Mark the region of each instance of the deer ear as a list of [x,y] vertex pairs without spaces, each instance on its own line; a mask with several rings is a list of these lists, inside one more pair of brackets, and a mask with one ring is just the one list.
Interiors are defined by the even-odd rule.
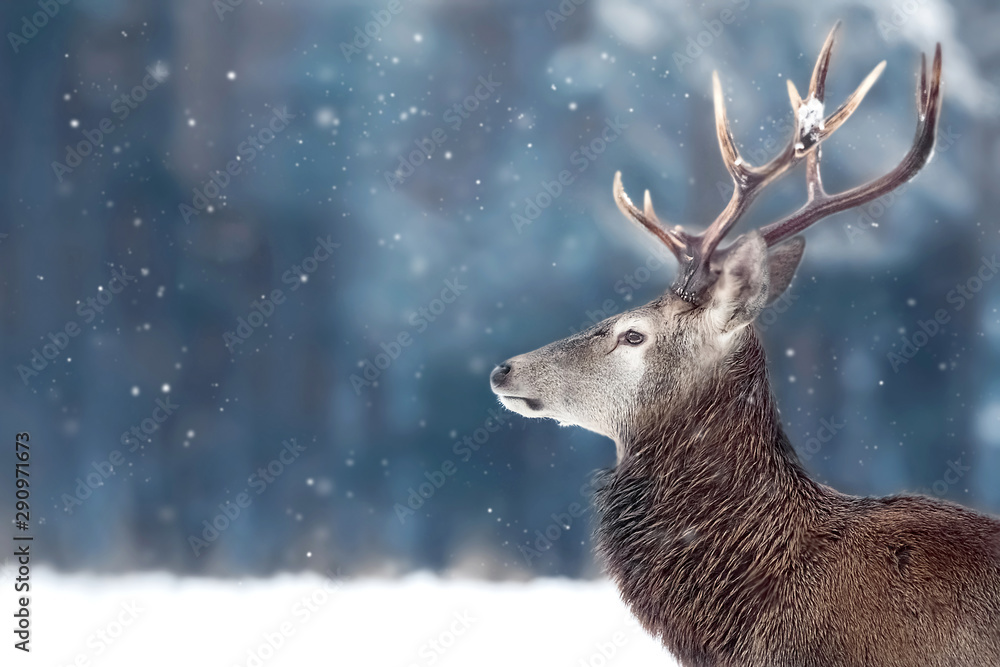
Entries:
[[712,318],[721,331],[728,332],[749,324],[765,306],[768,292],[769,274],[769,261],[768,250],[762,236],[755,230],[741,236],[728,248],[723,260],[719,276],[712,288],[711,296],[707,306]]
[[770,304],[780,296],[787,288],[791,281],[803,255],[805,244],[805,240],[801,236],[797,236],[784,243],[778,245],[769,251],[768,262],[769,275],[770,281],[766,304]]

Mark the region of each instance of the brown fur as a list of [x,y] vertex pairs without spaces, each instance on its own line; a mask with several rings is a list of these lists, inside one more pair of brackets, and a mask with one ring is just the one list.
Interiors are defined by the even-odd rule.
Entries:
[[[765,165],[750,167],[740,158],[726,120],[721,83],[713,78],[717,133],[735,188],[729,204],[704,232],[696,235],[658,221],[648,191],[640,211],[625,194],[619,172],[612,190],[621,211],[648,230],[679,259],[679,274],[670,292],[651,304],[615,316],[582,333],[510,359],[491,372],[491,385],[503,405],[520,414],[578,425],[614,439],[618,453],[618,467],[602,475],[596,497],[599,513],[598,545],[609,571],[636,617],[688,667],[1000,667],[1000,521],[959,506],[923,497],[858,498],[845,495],[809,479],[783,430],[768,382],[764,355],[752,325],[765,303],[778,297],[788,286],[802,256],[804,241],[795,235],[824,216],[870,201],[910,180],[931,156],[940,108],[941,50],[938,44],[930,74],[923,60],[918,87],[918,125],[912,149],[894,171],[864,186],[829,196],[822,187],[816,145],[853,111],[881,69],[879,65],[847,105],[820,124],[799,125],[810,109],[793,86],[788,86],[797,128],[786,150]],[[719,248],[719,243],[762,189],[807,155],[808,202],[798,211]],[[828,37],[815,66],[806,100],[822,101],[836,26]]]
[[847,496],[808,478],[781,426],[768,381],[763,351],[752,326],[742,330],[733,350],[682,396],[664,386],[651,390],[623,436],[624,453],[617,467],[603,474],[597,495],[599,552],[635,616],[688,667],[1000,667],[1000,521],[951,503],[918,496],[866,498]]

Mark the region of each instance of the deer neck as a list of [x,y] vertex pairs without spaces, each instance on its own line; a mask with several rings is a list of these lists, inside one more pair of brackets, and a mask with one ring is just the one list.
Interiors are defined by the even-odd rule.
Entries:
[[747,628],[776,604],[774,598],[784,587],[784,574],[808,525],[811,507],[823,496],[819,486],[807,477],[782,429],[767,377],[764,352],[751,328],[715,373],[686,398],[655,406],[625,442],[625,454],[617,467],[605,474],[596,496],[599,516],[598,547],[623,596],[644,626],[678,652],[685,641],[720,650],[748,635]]

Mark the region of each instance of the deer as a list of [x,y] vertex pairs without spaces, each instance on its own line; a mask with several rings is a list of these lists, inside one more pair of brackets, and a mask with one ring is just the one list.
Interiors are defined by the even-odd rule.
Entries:
[[[646,189],[642,210],[624,192],[620,171],[614,175],[613,196],[621,212],[667,247],[678,262],[677,277],[659,299],[601,321],[590,328],[499,364],[490,373],[490,386],[503,406],[519,415],[583,427],[611,439],[617,448],[614,468],[596,473],[595,548],[630,612],[684,667],[1000,667],[1000,520],[952,502],[919,495],[857,498],[813,480],[802,465],[780,419],[754,319],[789,287],[806,247],[800,233],[821,219],[871,201],[910,181],[932,157],[941,104],[941,46],[937,43],[930,75],[922,54],[916,94],[918,124],[911,148],[894,169],[871,181],[832,195],[823,188],[820,171],[821,145],[853,114],[886,65],[883,60],[836,110],[825,116],[825,87],[838,21],[827,37],[814,67],[805,99],[787,78],[795,130],[786,147],[771,160],[755,167],[743,160],[731,133],[719,76],[713,72],[715,125],[722,156],[735,188],[725,208],[700,235],[659,220]],[[804,161],[807,200],[796,211],[722,245],[722,241],[763,189]]]

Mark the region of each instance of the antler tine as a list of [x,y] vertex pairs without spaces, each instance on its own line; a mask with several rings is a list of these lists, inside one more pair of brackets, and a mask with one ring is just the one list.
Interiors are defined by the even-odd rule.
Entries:
[[810,83],[809,92],[810,96],[822,102],[825,95],[825,84],[830,62],[833,44],[837,33],[843,22],[838,20],[832,28],[825,41],[815,65]]
[[[724,163],[733,180],[734,190],[730,200],[726,207],[701,235],[697,236],[689,254],[700,262],[707,262],[712,253],[731,228],[740,218],[754,196],[762,178],[755,169],[744,162],[736,146],[728,120],[721,83],[717,72],[713,70],[713,101],[716,125],[716,131]],[[681,291],[688,290],[686,285]],[[689,279],[692,272],[687,273]]]
[[[734,191],[726,207],[701,235],[692,238],[689,244],[690,254],[699,266],[685,267],[675,283],[675,291],[687,297],[697,294],[711,279],[707,270],[712,257],[721,241],[742,216],[760,191],[784,174],[828,135],[822,135],[823,122],[821,116],[817,123],[811,118],[806,118],[810,112],[815,113],[815,108],[803,112],[804,107],[814,99],[820,101],[818,113],[822,113],[822,101],[832,48],[840,21],[829,33],[814,66],[809,91],[809,102],[804,102],[791,80],[787,79],[788,91],[797,129],[785,149],[766,164],[757,167],[746,164],[740,156],[733,139],[726,112],[721,84],[717,73],[713,71],[713,96],[717,134],[724,162],[734,181]],[[818,170],[814,160],[810,158],[810,171],[816,173],[809,181],[819,184]],[[853,107],[839,121],[851,114]],[[858,99],[867,91],[865,87]]]
[[[926,76],[926,58],[922,59],[917,95],[918,121],[913,143],[909,151],[895,168],[883,176],[851,189],[832,195],[825,194],[820,186],[801,208],[783,219],[765,226],[760,231],[767,245],[773,246],[805,229],[822,218],[873,200],[909,181],[926,163],[933,155],[941,102],[941,47],[937,44],[929,87]],[[811,157],[808,175],[812,189],[812,178],[819,182],[818,155],[814,165]]]
[[803,101],[799,92],[793,81],[790,79],[786,79],[786,86],[789,94],[789,98],[792,108],[797,111],[802,105]]
[[[845,102],[832,114],[826,120],[822,120],[803,137],[801,147],[796,146],[796,152],[800,154],[808,151],[811,146],[815,145],[815,149],[808,153],[806,169],[807,193],[809,201],[824,194],[821,175],[819,168],[822,147],[815,144],[820,144],[837,130],[858,107],[885,67],[885,61],[881,61]],[[810,84],[809,103],[818,103],[816,111],[822,113],[825,94],[825,86],[835,35],[842,22],[838,21],[829,34],[816,64]],[[793,108],[799,109],[793,98]],[[789,87],[795,87],[789,78]]]
[[[824,120],[822,116],[826,80],[836,35],[841,24],[839,20],[830,31],[816,62],[810,83],[808,96],[804,102],[799,98],[796,91],[792,98],[793,111],[798,115],[800,134],[799,144],[795,146],[796,156],[801,157],[815,145],[822,142],[835,132],[859,106],[884,69],[885,61],[880,62],[836,111]],[[795,86],[789,78],[790,96]]]
[[[759,192],[771,182],[781,176],[809,151],[811,147],[821,142],[826,136],[802,138],[802,110],[804,103],[791,79],[787,79],[788,91],[796,123],[796,131],[784,150],[767,163],[758,167],[752,166],[743,161],[735,145],[726,112],[723,92],[717,72],[713,72],[713,96],[717,134],[724,162],[734,181],[734,191],[726,207],[700,237],[696,237],[691,254],[707,265],[723,238],[742,216]],[[833,43],[840,24],[838,20],[828,35],[815,64],[810,83],[810,98],[822,101]],[[687,294],[699,286],[690,284],[697,271],[687,271],[680,277],[684,282],[678,291]],[[819,127],[824,127],[821,120]]]
[[613,193],[615,201],[622,213],[655,235],[660,241],[666,245],[679,260],[687,260],[687,243],[673,230],[667,229],[659,220],[654,212],[649,191],[644,192],[644,210],[640,211],[632,202],[623,188],[620,171],[617,171],[614,176]]
[[[815,64],[809,87],[809,98],[823,103],[825,99],[825,85],[831,59],[833,45],[837,34],[843,22],[838,20],[834,25],[827,37]],[[822,146],[816,146],[814,150],[808,153],[806,163],[807,196],[810,200],[823,193],[822,179],[819,168]],[[793,107],[797,113],[798,107],[793,102]],[[825,120],[819,129],[825,129]],[[790,79],[788,79],[789,85],[794,87]]]
[[[777,178],[798,159],[805,155],[812,146],[822,141],[826,136],[820,137],[818,133],[814,136],[806,137],[808,145],[801,138],[802,119],[800,113],[804,103],[793,81],[789,78],[786,82],[793,113],[796,121],[796,131],[786,148],[768,163],[752,169],[755,173],[769,179]],[[822,104],[825,97],[825,86],[835,39],[842,22],[838,20],[828,34],[815,63],[810,81],[807,100],[816,100]],[[822,128],[826,123],[821,119],[818,127]],[[802,148],[797,147],[802,142]]]
[[659,221],[654,209],[649,189],[644,190],[643,205],[643,212],[645,217],[650,220]]
[[807,202],[794,213],[759,230],[768,246],[773,246],[801,231],[823,217],[862,204],[898,187],[913,177],[932,156],[941,104],[941,45],[937,44],[931,75],[928,80],[926,58],[922,56],[917,92],[918,122],[913,146],[896,168],[878,179],[834,195],[824,192],[820,170],[821,144],[853,114],[885,68],[885,61],[879,63],[837,110],[823,119],[825,88],[834,41],[840,25],[839,20],[827,36],[813,70],[807,97],[804,101],[790,78],[787,85],[795,123],[795,131],[790,141],[779,154],[763,165],[753,166],[744,162],[736,146],[726,113],[724,95],[718,74],[713,71],[713,97],[717,135],[724,163],[734,182],[734,190],[725,208],[701,235],[688,234],[679,227],[667,228],[657,219],[647,190],[641,212],[629,199],[622,186],[620,171],[614,175],[614,195],[617,204],[624,214],[657,236],[683,264],[672,289],[683,298],[696,303],[716,278],[711,265],[727,251],[717,251],[718,245],[764,188],[784,174],[802,158],[806,158]]
[[821,142],[834,133],[854,112],[859,106],[867,93],[877,80],[886,66],[886,61],[883,60],[873,69],[857,88],[836,111],[827,118],[817,134],[817,142]]
[[[927,115],[932,119],[928,122],[936,128],[937,122],[940,111],[941,99],[940,92],[942,68],[942,54],[940,42],[935,47],[935,56],[932,67],[933,69],[930,90],[925,100],[925,104],[921,108],[922,114],[921,121],[928,124]],[[925,80],[925,75],[924,68],[922,68],[921,74],[922,84]]]
[[741,182],[746,180],[746,169],[734,141],[727,117],[723,93],[719,77],[717,71],[713,71],[713,102],[715,115],[716,131],[723,159],[727,169],[737,183]]

